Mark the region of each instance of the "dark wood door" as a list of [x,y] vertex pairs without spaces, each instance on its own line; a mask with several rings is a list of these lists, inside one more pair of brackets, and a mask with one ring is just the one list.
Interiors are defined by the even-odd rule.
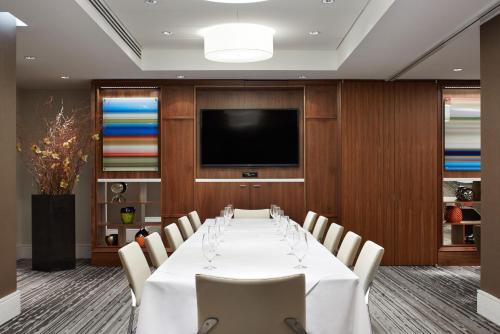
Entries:
[[254,183],[250,184],[250,207],[253,209],[262,209],[269,208],[271,204],[275,204],[279,206],[284,210],[286,215],[290,216],[294,220],[298,222],[303,222],[305,209],[304,208],[305,203],[304,196],[304,184],[301,182],[266,182],[264,183]]
[[394,213],[395,190],[394,179],[394,105],[393,84],[384,82],[348,82],[343,83],[342,92],[341,138],[341,185],[340,189],[341,212],[340,221],[347,231],[352,231],[360,235],[364,241],[371,240],[385,248],[383,263],[387,265],[394,264],[395,244]]
[[437,263],[437,245],[438,189],[443,186],[438,181],[438,107],[438,89],[436,84],[431,82],[421,82],[409,83],[395,83],[395,190],[396,196],[395,217],[396,251],[395,262],[400,265],[432,265]]
[[221,182],[201,182],[196,183],[195,200],[195,206],[202,220],[218,216],[220,212],[227,204],[231,203],[235,208],[250,209],[250,195],[249,188],[251,186],[247,183]]

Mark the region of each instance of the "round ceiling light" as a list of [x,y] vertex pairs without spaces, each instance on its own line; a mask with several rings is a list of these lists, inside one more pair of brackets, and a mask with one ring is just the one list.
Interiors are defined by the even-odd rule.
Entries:
[[268,0],[206,0],[211,2],[226,3],[253,3],[266,1]]
[[243,63],[256,62],[266,60],[273,56],[273,43],[274,29],[262,25],[241,23],[233,23],[212,26],[201,30],[200,33],[204,39],[204,52],[205,58],[211,61],[229,63]]

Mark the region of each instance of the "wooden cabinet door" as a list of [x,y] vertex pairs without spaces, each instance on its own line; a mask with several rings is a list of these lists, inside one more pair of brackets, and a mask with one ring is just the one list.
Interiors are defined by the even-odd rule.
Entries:
[[413,83],[395,83],[395,187],[396,203],[395,207],[396,265],[432,265],[437,263],[437,245],[438,189],[442,186],[438,179],[439,164],[438,159],[438,89],[436,84],[431,82],[417,82]]
[[231,203],[235,208],[248,209],[250,208],[249,199],[249,189],[250,185],[247,183],[219,182],[201,182],[196,183],[195,200],[195,206],[202,220],[218,216],[220,212],[227,204]]
[[271,204],[275,204],[281,207],[285,212],[289,216],[294,220],[300,223],[302,222],[305,216],[304,184],[301,182],[265,182],[261,183],[254,183],[250,184],[250,207],[253,209],[262,209],[269,208]]

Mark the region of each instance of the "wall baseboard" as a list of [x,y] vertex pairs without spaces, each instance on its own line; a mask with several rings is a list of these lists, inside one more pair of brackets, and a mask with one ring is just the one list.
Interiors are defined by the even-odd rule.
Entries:
[[15,317],[21,313],[20,291],[16,289],[16,291],[0,299],[0,325],[1,325]]
[[[89,244],[76,244],[75,252],[77,260],[78,259],[90,259],[91,257],[91,245]],[[17,247],[17,259],[31,259],[32,257],[32,245],[30,244],[18,244]]]
[[500,299],[482,290],[477,290],[477,312],[484,317],[498,325],[500,325]]

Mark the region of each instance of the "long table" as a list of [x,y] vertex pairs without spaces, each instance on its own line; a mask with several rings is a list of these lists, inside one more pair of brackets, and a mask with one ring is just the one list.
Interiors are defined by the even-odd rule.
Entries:
[[298,273],[304,273],[306,278],[306,331],[311,334],[332,333],[372,333],[368,311],[358,277],[309,234],[309,248],[303,263],[307,269],[294,269],[298,262],[295,256],[289,254],[286,242],[281,240],[276,227],[270,219],[232,219],[232,226],[227,227],[219,250],[220,256],[215,257],[213,263],[217,268],[213,270],[204,270],[207,263],[202,251],[202,236],[206,229],[206,223],[192,236],[181,245],[165,263],[158,268],[145,283],[140,307],[137,330],[138,334],[169,333],[189,334],[197,332],[197,309],[195,275],[199,273],[228,278],[254,279],[286,276]]

